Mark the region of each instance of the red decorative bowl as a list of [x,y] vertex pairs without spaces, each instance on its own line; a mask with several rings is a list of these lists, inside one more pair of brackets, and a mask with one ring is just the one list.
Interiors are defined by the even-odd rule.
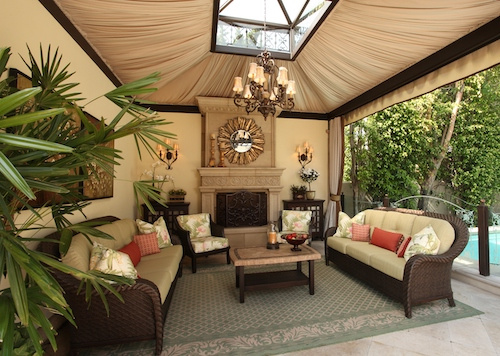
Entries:
[[293,234],[289,234],[285,236],[286,241],[290,244],[294,246],[291,250],[294,251],[301,251],[301,250],[298,246],[302,244],[306,241],[307,241],[309,237],[308,234],[294,233]]

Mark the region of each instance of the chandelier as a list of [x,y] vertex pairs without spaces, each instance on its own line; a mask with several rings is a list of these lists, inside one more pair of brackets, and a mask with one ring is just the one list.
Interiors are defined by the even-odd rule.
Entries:
[[[285,110],[291,110],[294,106],[293,96],[296,92],[294,80],[288,80],[288,70],[284,67],[277,67],[269,51],[265,48],[263,52],[257,56],[257,62],[250,62],[248,76],[249,83],[243,88],[242,77],[234,77],[233,91],[235,92],[234,101],[235,105],[239,107],[245,107],[247,114],[249,114],[257,109],[264,117],[265,121],[270,114],[274,116],[276,113],[276,107],[278,106]],[[267,41],[266,20],[266,3],[264,0],[264,45]]]

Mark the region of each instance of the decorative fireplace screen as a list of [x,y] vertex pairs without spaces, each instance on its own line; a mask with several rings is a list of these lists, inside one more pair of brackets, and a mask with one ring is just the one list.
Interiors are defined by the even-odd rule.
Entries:
[[217,224],[227,227],[239,227],[262,226],[267,224],[267,196],[266,192],[252,192],[244,190],[243,191],[228,193],[217,193],[216,202],[216,220]]

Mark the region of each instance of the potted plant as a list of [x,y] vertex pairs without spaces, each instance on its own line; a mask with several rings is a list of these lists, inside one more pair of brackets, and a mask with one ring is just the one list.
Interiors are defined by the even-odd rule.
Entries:
[[174,202],[183,202],[185,198],[186,192],[184,189],[172,189],[168,191],[168,197],[169,201]]
[[305,185],[299,185],[301,186],[296,185],[292,185],[290,189],[292,193],[293,200],[298,200],[305,199],[307,188]]
[[[139,141],[152,156],[156,151],[149,142],[164,145],[163,138],[174,138],[160,127],[169,123],[148,109],[137,104],[136,96],[154,91],[151,85],[160,79],[157,73],[115,89],[103,95],[120,108],[119,113],[97,127],[88,120],[79,104],[79,93],[72,92],[78,83],[66,83],[73,73],[67,71],[69,65],[64,66],[57,50],[51,55],[50,46],[45,57],[40,46],[40,61],[36,60],[29,48],[26,62],[33,87],[21,90],[9,86],[10,78],[0,79],[0,198],[0,282],[4,287],[0,291],[0,349],[2,354],[12,354],[19,344],[19,336],[28,342],[37,354],[42,354],[41,333],[46,335],[53,349],[58,349],[55,337],[57,330],[53,329],[46,315],[39,308],[52,310],[62,315],[75,326],[75,321],[62,289],[50,271],[54,269],[82,280],[82,290],[88,302],[94,289],[100,298],[105,298],[104,291],[109,290],[120,299],[119,284],[135,284],[134,280],[93,271],[83,272],[73,268],[52,257],[27,247],[31,242],[33,233],[43,229],[56,229],[61,232],[61,254],[67,253],[73,233],[82,233],[107,238],[113,237],[84,224],[72,224],[66,216],[79,212],[85,217],[83,209],[91,203],[76,186],[88,179],[95,166],[114,174],[113,166],[123,159],[118,150],[105,145],[126,136],[134,136],[140,154]],[[160,197],[158,187],[135,181],[133,185],[136,200],[150,196]],[[57,198],[38,210],[30,204],[39,193],[57,194]],[[0,74],[6,71],[11,48],[0,48]],[[18,219],[22,209],[23,219]]]
[[315,198],[315,191],[311,191],[311,182],[315,181],[319,178],[319,173],[315,170],[311,168],[302,168],[299,172],[300,177],[304,182],[308,183],[308,187],[309,187],[308,191],[306,193],[306,197],[311,200]]

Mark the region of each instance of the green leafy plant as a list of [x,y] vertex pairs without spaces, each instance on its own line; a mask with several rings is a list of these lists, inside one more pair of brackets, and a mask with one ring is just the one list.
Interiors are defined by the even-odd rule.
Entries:
[[172,189],[168,191],[168,195],[185,195],[188,193],[183,189]]
[[307,186],[303,185],[298,186],[296,185],[292,185],[290,188],[291,192],[295,194],[305,194],[307,190]]
[[[157,73],[115,89],[103,95],[121,109],[112,120],[103,120],[99,126],[92,124],[83,113],[78,93],[71,92],[78,84],[66,82],[72,75],[68,70],[68,65],[62,67],[62,59],[57,50],[52,56],[50,46],[45,53],[40,46],[40,59],[36,60],[29,48],[26,63],[32,82],[33,88],[18,90],[9,86],[10,78],[0,81],[0,280],[10,287],[0,290],[0,349],[4,355],[13,354],[20,344],[19,337],[32,346],[37,354],[43,354],[38,327],[44,331],[53,349],[57,349],[54,330],[40,308],[46,308],[62,315],[74,325],[72,312],[65,299],[63,291],[49,270],[56,269],[82,280],[82,291],[89,302],[92,291],[96,290],[107,307],[104,291],[108,291],[122,299],[110,281],[131,284],[135,281],[93,271],[83,272],[68,266],[54,258],[27,247],[28,243],[45,239],[27,237],[51,225],[61,232],[60,250],[63,255],[68,250],[74,232],[105,238],[112,238],[87,224],[72,224],[66,217],[78,212],[84,216],[83,208],[91,204],[75,186],[86,180],[97,166],[113,175],[113,165],[117,165],[122,158],[118,149],[106,147],[106,143],[130,136],[134,138],[140,158],[142,146],[151,155],[156,155],[151,143],[164,145],[164,138],[173,138],[174,135],[161,129],[168,123],[140,104],[136,96],[156,90],[150,86],[160,78]],[[162,201],[159,189],[143,182],[133,182],[135,201],[149,197]],[[30,204],[40,192],[49,192],[56,198],[41,209],[34,209]],[[10,48],[0,48],[0,73],[5,72],[10,55]],[[23,219],[17,219],[22,211]]]

